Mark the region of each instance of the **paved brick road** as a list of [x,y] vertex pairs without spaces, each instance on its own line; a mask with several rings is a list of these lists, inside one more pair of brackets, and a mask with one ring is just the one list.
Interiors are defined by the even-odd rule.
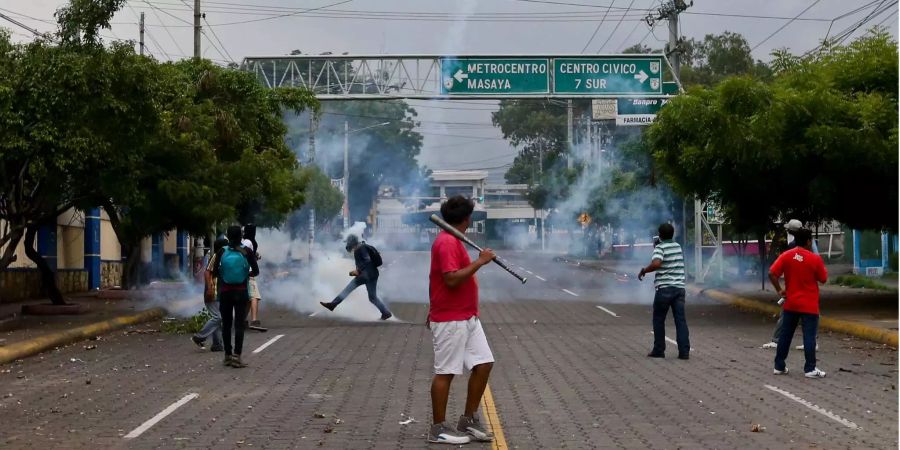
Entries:
[[[691,361],[646,359],[651,340],[647,284],[617,280],[615,276],[568,268],[545,259],[512,255],[513,262],[533,272],[525,288],[496,268],[480,275],[485,300],[482,310],[487,333],[498,360],[490,384],[510,448],[897,448],[897,351],[837,335],[820,336],[820,366],[830,374],[823,381],[802,378],[802,354],[793,350],[788,366],[796,372],[782,378],[771,374],[773,351],[757,348],[771,334],[772,320],[713,304],[690,304],[688,312],[694,350]],[[405,323],[349,323],[268,308],[262,311],[271,332],[248,334],[245,355],[252,367],[242,370],[222,368],[219,354],[201,353],[182,336],[117,332],[101,339],[96,350],[84,350],[85,342],[0,368],[0,446],[15,448],[422,448],[430,416],[429,390],[431,359],[430,334],[422,325],[427,305],[405,301],[424,299],[420,272],[427,269],[425,254],[405,254],[402,271],[396,265],[385,271],[382,284],[395,312]],[[123,436],[190,392],[200,394],[133,440]],[[448,416],[453,417],[462,409],[465,378],[457,381]],[[256,355],[250,352],[280,333],[284,336]],[[366,302],[350,299],[352,307],[371,308]],[[750,432],[754,423],[767,427],[763,433]],[[401,426],[410,415],[416,422]]]

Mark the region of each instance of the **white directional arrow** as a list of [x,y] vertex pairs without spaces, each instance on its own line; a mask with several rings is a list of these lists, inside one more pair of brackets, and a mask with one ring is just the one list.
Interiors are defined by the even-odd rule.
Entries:
[[[461,83],[463,79],[467,79],[468,78],[468,74],[464,73],[461,69],[457,69],[459,70],[453,76],[457,81]],[[646,75],[645,73],[645,77],[646,79]]]
[[639,80],[642,85],[649,77],[642,69],[640,72],[634,75],[634,79],[635,79]]

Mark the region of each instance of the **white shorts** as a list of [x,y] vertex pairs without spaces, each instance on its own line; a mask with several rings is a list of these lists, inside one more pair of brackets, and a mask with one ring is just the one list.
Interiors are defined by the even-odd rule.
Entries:
[[248,297],[252,299],[254,298],[261,299],[260,294],[257,283],[255,277],[250,277],[248,284]]
[[447,374],[462,375],[465,371],[469,371],[476,365],[495,362],[480,321],[476,316],[464,321],[432,322],[431,326],[435,358],[434,363],[435,374]]

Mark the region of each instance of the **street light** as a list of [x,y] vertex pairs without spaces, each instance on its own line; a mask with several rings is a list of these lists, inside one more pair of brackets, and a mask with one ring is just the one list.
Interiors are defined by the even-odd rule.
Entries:
[[345,230],[349,228],[349,160],[348,156],[349,152],[349,134],[387,125],[391,123],[390,121],[377,124],[353,130],[349,130],[349,122],[345,120],[344,127],[345,134],[344,139],[343,191],[344,195],[343,214],[343,227]]

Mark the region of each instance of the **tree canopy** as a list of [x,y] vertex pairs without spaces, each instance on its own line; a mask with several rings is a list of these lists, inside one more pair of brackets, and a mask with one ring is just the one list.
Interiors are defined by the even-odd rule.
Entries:
[[[681,194],[694,194],[721,202],[732,224],[743,230],[765,230],[773,220],[789,216],[811,221],[833,219],[857,228],[897,228],[897,221],[897,52],[896,43],[883,30],[876,30],[848,45],[831,48],[801,59],[781,52],[773,65],[779,71],[771,84],[749,77],[731,77],[714,88],[697,87],[671,101],[660,113],[649,134],[649,142],[661,170]],[[878,195],[877,208],[860,196]]]

